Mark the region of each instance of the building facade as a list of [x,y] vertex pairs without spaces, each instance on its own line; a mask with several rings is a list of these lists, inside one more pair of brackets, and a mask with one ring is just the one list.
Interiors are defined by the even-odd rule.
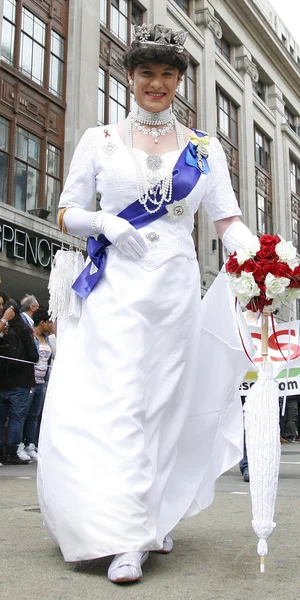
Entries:
[[[62,236],[54,223],[59,194],[76,144],[87,127],[116,122],[126,116],[133,100],[121,56],[131,38],[132,26],[143,22],[161,23],[188,31],[187,48],[191,61],[175,99],[173,109],[178,119],[186,125],[199,128],[219,137],[225,151],[233,186],[246,223],[255,234],[280,233],[287,239],[292,239],[300,253],[300,49],[267,0],[137,0],[4,0],[2,20],[0,123],[0,185],[1,229],[0,272],[4,288],[22,280],[22,290],[39,293],[46,290],[49,265],[44,266],[62,240],[69,241],[68,236]],[[217,273],[222,261],[222,251],[213,226],[201,207],[195,219],[194,235],[198,251],[203,294],[207,290]],[[95,208],[99,199],[92,201]]]

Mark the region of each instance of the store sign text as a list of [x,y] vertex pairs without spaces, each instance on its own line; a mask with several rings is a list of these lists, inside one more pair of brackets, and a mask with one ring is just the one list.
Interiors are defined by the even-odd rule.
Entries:
[[52,241],[48,239],[35,234],[30,233],[21,229],[2,222],[0,225],[0,252],[6,252],[6,256],[11,259],[19,259],[24,260],[29,264],[50,269],[54,257],[57,250],[61,248],[61,244]]

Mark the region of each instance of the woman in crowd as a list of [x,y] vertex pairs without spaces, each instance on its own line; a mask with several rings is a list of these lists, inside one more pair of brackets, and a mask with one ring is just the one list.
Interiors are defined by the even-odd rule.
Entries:
[[23,440],[25,451],[32,460],[37,460],[37,453],[36,449],[38,444],[39,426],[39,419],[43,409],[44,401],[49,375],[49,367],[51,360],[52,352],[49,343],[48,336],[52,331],[52,324],[47,310],[43,308],[38,308],[33,314],[33,330],[35,343],[39,356],[39,360],[34,367],[35,385],[32,389],[29,395],[25,421],[23,431]]
[[[35,384],[33,365],[38,359],[38,355],[31,330],[22,320],[17,304],[14,300],[10,299],[3,305],[3,319],[7,320],[5,333],[0,339],[0,459],[2,463],[19,464],[27,464],[31,461],[28,456],[22,457],[18,456],[18,449],[22,436],[22,431],[30,389]],[[8,417],[7,440],[4,439],[4,427]],[[14,316],[10,318],[13,311]],[[1,291],[0,296],[4,297]]]
[[[137,102],[128,118],[117,124],[87,130],[76,149],[60,203],[59,221],[72,235],[89,236],[88,253],[91,260],[74,285],[75,291],[83,298],[81,319],[69,321],[60,340],[47,394],[39,447],[39,496],[43,518],[48,530],[59,545],[66,561],[86,560],[109,555],[114,556],[107,575],[112,582],[136,581],[142,577],[142,566],[151,551],[170,552],[174,544],[169,533],[181,519],[196,514],[213,501],[215,479],[227,468],[238,462],[242,445],[242,417],[237,404],[233,405],[234,385],[222,382],[222,392],[205,398],[205,389],[211,385],[207,371],[201,381],[201,297],[199,269],[192,238],[194,214],[203,203],[227,249],[231,251],[247,243],[252,233],[240,221],[240,212],[230,181],[224,153],[217,139],[182,126],[173,115],[171,107],[177,88],[188,65],[188,55],[184,48],[186,34],[163,27],[143,25],[135,28],[134,40],[123,61]],[[88,208],[96,192],[101,195],[101,212],[90,212]],[[228,370],[234,372],[233,360]]]

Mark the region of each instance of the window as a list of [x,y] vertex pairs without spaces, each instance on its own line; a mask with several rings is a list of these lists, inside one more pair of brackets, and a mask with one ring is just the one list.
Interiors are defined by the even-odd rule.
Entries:
[[191,63],[189,63],[187,70],[183,75],[178,89],[179,94],[186,98],[190,103],[195,105],[196,101],[196,71],[195,66]]
[[3,14],[1,57],[1,76],[3,88],[8,90],[5,102],[1,105],[0,128],[0,201],[23,211],[36,210],[44,219],[48,213],[38,210],[47,208],[50,212],[49,219],[54,220],[54,213],[61,187],[61,183],[65,120],[64,88],[65,78],[65,58],[67,47],[68,15],[68,0],[55,0],[51,2],[32,0],[2,0]]
[[188,16],[189,12],[189,1],[187,0],[175,0],[175,2]]
[[2,117],[0,117],[0,201],[7,203],[8,168],[9,170],[9,142],[10,126],[10,122]]
[[100,22],[104,25],[106,26],[107,22],[107,4],[106,0],[100,0]]
[[[27,7],[34,3],[29,1],[21,0],[4,0],[3,11],[1,58],[4,62],[16,68],[23,76],[27,77],[36,84],[45,88],[62,100],[64,94],[65,46],[66,42],[63,33],[67,32],[67,10],[65,14],[64,23],[59,24],[54,18],[49,17],[49,11],[45,9],[45,20],[43,20]],[[57,26],[58,31],[52,30],[52,21]]]
[[[61,188],[61,150],[49,142],[46,145],[42,138],[17,125],[13,129],[13,124],[0,116],[0,201],[11,204],[20,211],[31,211],[38,208],[47,208],[49,212],[48,220],[55,222],[59,197]],[[9,157],[9,139],[15,147],[15,153],[14,157]],[[8,186],[10,173],[12,178],[12,185]],[[12,188],[9,194],[8,187]],[[45,185],[41,183],[45,180]]]
[[220,39],[216,38],[216,46],[220,53],[225,57],[228,62],[230,62],[230,43],[223,37]]
[[253,88],[256,93],[263,102],[265,102],[266,92],[266,87],[264,83],[263,83],[260,78],[258,81],[253,83]]
[[300,165],[295,162],[291,160],[290,165],[290,182],[291,192],[296,195],[300,196]]
[[18,209],[25,211],[37,208],[38,206],[39,195],[40,173],[41,139],[37,137],[17,125],[16,134],[16,148],[14,168],[14,206]]
[[63,86],[64,64],[64,38],[57,33],[53,29],[51,32],[51,42],[50,65],[50,70],[49,91],[55,95],[61,98],[63,97]]
[[197,68],[191,60],[190,61],[187,70],[183,75],[173,102],[173,109],[177,119],[187,127],[197,127],[196,94],[196,78]]
[[127,109],[126,96],[126,87],[113,77],[110,77],[109,88],[109,122],[112,124],[116,123],[120,120],[126,118]]
[[[216,93],[216,98],[217,102],[216,106],[217,112],[217,136],[224,150],[233,189],[238,203],[240,202],[239,189],[239,158],[238,135],[238,107],[232,102],[231,98],[227,96],[217,86]],[[221,241],[219,241],[218,246],[219,266],[221,269],[223,262],[223,249]]]
[[290,162],[290,177],[291,199],[292,221],[292,237],[293,245],[297,248],[297,252],[300,253],[300,165],[291,159]]
[[257,225],[258,235],[262,235],[266,233],[272,234],[273,230],[272,201],[271,169],[270,152],[270,142],[262,131],[255,127],[254,134],[255,155],[256,195]]
[[16,0],[4,0],[3,9],[2,35],[1,52],[1,59],[9,64],[13,65],[14,61],[15,30],[16,14]]
[[110,30],[123,42],[126,44],[128,43],[128,2],[125,0],[111,0]]
[[293,113],[291,112],[287,106],[285,106],[284,109],[284,113],[285,119],[287,123],[290,127],[293,127],[295,122],[295,117]]
[[270,171],[270,143],[268,139],[257,129],[255,129],[255,160],[257,164],[269,173]]
[[130,39],[132,35],[132,29],[134,25],[141,24],[143,12],[132,0],[100,0],[100,24],[106,28],[114,34],[122,44],[126,46],[130,43]]
[[[129,84],[125,85],[107,71],[99,67],[98,76],[98,125],[100,126],[109,123],[113,124],[125,118],[132,107],[134,100],[134,95],[129,93]],[[110,90],[107,95],[106,90]]]
[[105,71],[101,68],[99,68],[98,77],[98,125],[104,125],[105,123]]
[[230,139],[234,142],[237,143],[238,130],[237,125],[237,106],[232,102],[230,98],[226,96],[223,92],[217,88],[217,127],[221,133],[226,135]]
[[24,7],[23,6],[22,15],[21,38],[20,63],[20,71],[25,75],[40,85],[44,84],[45,45],[46,27],[45,23]]
[[50,212],[48,219],[55,223],[57,213],[58,203],[60,192],[60,150],[51,144],[47,144],[46,157],[46,168],[45,191],[45,206]]

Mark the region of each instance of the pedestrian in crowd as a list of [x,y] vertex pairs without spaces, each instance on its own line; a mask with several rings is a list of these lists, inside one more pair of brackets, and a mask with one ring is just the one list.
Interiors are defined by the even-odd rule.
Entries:
[[282,432],[281,436],[288,442],[296,442],[298,435],[298,404],[300,397],[299,395],[292,395],[286,397],[286,403],[285,412],[282,418],[281,423]]
[[[13,306],[9,306],[8,307],[9,301],[9,296],[2,290],[0,290],[0,335],[1,339],[5,334],[7,334],[9,326],[9,322],[14,318],[15,314]],[[4,312],[4,305],[8,306]]]
[[25,323],[27,323],[32,329],[33,327],[33,315],[35,311],[39,309],[39,304],[37,300],[34,295],[26,295],[21,301],[20,303],[21,307],[21,315]]
[[23,442],[25,451],[32,460],[37,460],[38,433],[39,427],[39,421],[43,408],[47,384],[50,372],[49,368],[51,361],[52,353],[49,341],[48,335],[52,333],[53,327],[50,317],[46,309],[40,308],[33,313],[33,324],[34,338],[39,357],[38,361],[34,367],[35,385],[30,392],[28,399],[25,421],[23,431]]
[[[14,311],[12,306],[6,309],[5,314],[3,308],[5,303],[8,303],[9,299],[9,298],[6,293],[2,290],[0,290],[0,338],[4,337],[6,334],[8,330],[9,324],[9,322],[15,315]],[[0,461],[0,466],[2,466],[2,464]]]
[[[38,359],[38,354],[30,327],[26,325],[21,317],[17,303],[10,298],[3,308],[3,314],[8,315],[7,310],[13,308],[14,316],[8,320],[7,330],[0,340],[0,459],[2,463],[19,464],[29,464],[30,458],[26,455],[20,455],[18,446],[21,440],[23,423],[25,417],[29,393],[31,388],[35,383],[33,365]],[[5,425],[8,418],[7,437],[6,442],[4,437]]]
[[[234,311],[228,308],[224,274],[213,289],[223,289],[214,296],[215,317],[221,321],[226,343],[222,344],[218,335],[205,338],[205,354],[210,360],[209,367],[200,375],[204,359],[199,268],[192,239],[194,216],[202,200],[215,225],[217,233],[230,252],[252,242],[252,233],[239,219],[240,211],[230,181],[225,155],[217,139],[182,126],[172,114],[171,106],[178,86],[188,65],[188,55],[183,46],[185,33],[158,26],[142,26],[135,29],[135,40],[123,59],[137,101],[131,115],[119,124],[89,129],[84,135],[75,152],[60,203],[59,223],[72,234],[98,237],[89,239],[88,250],[96,268],[87,267],[74,285],[83,300],[80,320],[70,319],[61,335],[47,393],[39,443],[38,488],[42,516],[48,530],[59,545],[66,561],[77,561],[115,555],[108,572],[109,580],[118,583],[139,580],[150,551],[170,552],[174,546],[170,532],[181,519],[195,515],[213,501],[215,481],[220,474],[238,462],[242,445],[242,413],[237,394],[237,353],[245,365],[242,347],[238,353],[228,339],[235,329],[231,321]],[[101,194],[102,211],[90,212],[88,208],[96,192]],[[216,360],[218,364],[218,377],[211,363]],[[227,304],[229,318],[221,312]],[[221,367],[226,351],[226,367]]]

